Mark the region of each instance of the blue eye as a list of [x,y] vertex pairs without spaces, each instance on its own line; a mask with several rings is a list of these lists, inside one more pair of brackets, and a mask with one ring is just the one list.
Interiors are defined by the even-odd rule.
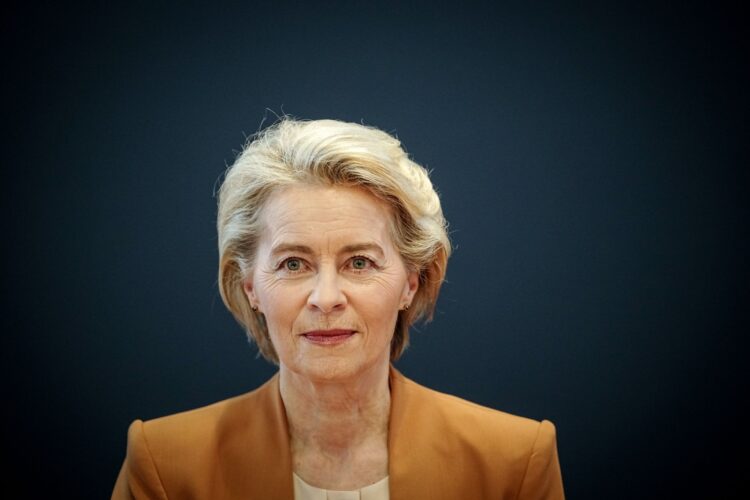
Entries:
[[290,258],[285,261],[284,264],[285,269],[289,271],[299,271],[302,267],[302,263],[300,259],[294,258]]
[[363,257],[354,257],[351,261],[351,265],[353,269],[358,270],[365,270],[371,265],[371,261],[367,258]]

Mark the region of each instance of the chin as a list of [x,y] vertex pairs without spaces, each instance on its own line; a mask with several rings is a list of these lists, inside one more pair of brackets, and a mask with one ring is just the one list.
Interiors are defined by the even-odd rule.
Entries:
[[376,361],[356,360],[349,357],[338,358],[332,356],[330,357],[323,357],[313,360],[307,359],[298,361],[293,367],[289,366],[287,367],[299,375],[303,376],[312,381],[326,382],[343,381],[354,379],[366,373],[369,369],[373,367]]

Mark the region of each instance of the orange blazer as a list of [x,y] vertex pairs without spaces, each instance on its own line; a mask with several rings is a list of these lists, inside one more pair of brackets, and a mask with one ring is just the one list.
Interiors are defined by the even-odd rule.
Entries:
[[[391,500],[522,499],[564,499],[556,446],[555,427],[548,421],[539,422],[501,412],[426,388],[405,377],[392,366],[390,370],[391,410],[389,425],[389,492]],[[136,419],[131,425],[128,434],[127,454],[114,488],[112,499],[293,499],[293,472],[285,411],[279,390],[279,373],[252,392],[201,408],[144,422]]]

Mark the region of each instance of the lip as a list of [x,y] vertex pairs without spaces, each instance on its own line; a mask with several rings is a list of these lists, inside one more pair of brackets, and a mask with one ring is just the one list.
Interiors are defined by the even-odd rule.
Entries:
[[357,332],[353,330],[343,329],[333,329],[329,330],[316,330],[305,332],[300,335],[313,344],[322,345],[336,345],[345,342],[353,336]]

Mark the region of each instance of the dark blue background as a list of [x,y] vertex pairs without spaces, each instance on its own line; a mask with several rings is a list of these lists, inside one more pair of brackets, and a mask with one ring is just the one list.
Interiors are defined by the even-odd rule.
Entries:
[[398,135],[411,155],[432,170],[456,246],[434,323],[412,331],[412,346],[396,366],[419,383],[506,411],[555,422],[566,491],[570,499],[657,498],[730,494],[740,483],[748,443],[739,404],[748,392],[746,361],[748,257],[746,172],[748,52],[739,12],[714,5],[639,6],[634,3],[465,5],[438,3],[377,5],[373,2],[229,4],[198,7],[195,2],[157,6],[137,2],[121,6],[39,4],[8,9],[4,16],[3,235],[3,375],[9,395],[3,418],[9,477],[32,496],[108,497],[122,460],[128,423],[199,406],[255,388],[275,370],[259,358],[222,305],[216,286],[215,183],[248,135],[283,111],[302,118],[335,118],[374,125]]

